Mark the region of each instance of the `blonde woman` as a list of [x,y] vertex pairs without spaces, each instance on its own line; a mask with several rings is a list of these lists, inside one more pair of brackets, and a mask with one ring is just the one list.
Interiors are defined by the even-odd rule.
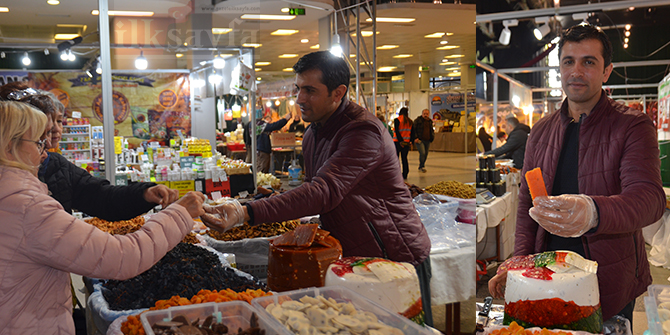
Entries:
[[148,220],[139,231],[123,236],[112,236],[66,213],[60,204],[47,194],[47,187],[37,179],[41,155],[45,149],[44,129],[47,125],[47,115],[26,104],[18,102],[0,102],[0,192],[0,309],[0,334],[75,334],[71,313],[72,307],[69,272],[96,278],[126,279],[136,276],[154,265],[190,231],[193,225],[192,218],[205,214],[202,205],[205,198],[201,193],[191,192]]

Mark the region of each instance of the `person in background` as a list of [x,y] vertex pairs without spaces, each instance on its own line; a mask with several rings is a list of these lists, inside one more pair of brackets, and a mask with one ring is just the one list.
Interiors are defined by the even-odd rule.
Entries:
[[3,229],[0,233],[0,298],[0,334],[74,334],[75,330],[72,315],[72,302],[69,272],[92,277],[125,280],[144,272],[156,263],[191,231],[194,217],[212,218],[203,211],[204,194],[191,192],[147,221],[139,231],[126,235],[111,235],[65,212],[58,202],[49,196],[47,187],[36,177],[42,154],[46,148],[46,139],[43,135],[49,117],[27,104],[4,100],[0,105],[0,212]]
[[524,164],[524,155],[530,129],[527,125],[519,123],[518,119],[509,116],[503,126],[504,130],[509,133],[507,140],[503,145],[492,150],[484,152],[484,155],[492,154],[498,157],[513,159],[514,168],[521,169]]
[[480,127],[478,133],[478,137],[484,149],[484,152],[489,151],[491,150],[493,138],[488,134],[484,128],[485,127]]
[[395,261],[412,263],[415,267],[420,280],[423,308],[426,314],[426,323],[432,325],[429,284],[431,275],[429,254],[431,247],[431,242],[413,204],[410,192],[402,179],[394,145],[384,126],[368,111],[347,99],[350,77],[348,65],[342,58],[333,55],[328,51],[320,51],[304,55],[293,67],[296,74],[295,84],[297,99],[304,120],[311,123],[306,131],[303,142],[303,152],[305,159],[305,179],[302,185],[279,195],[255,201],[241,206],[237,201],[207,209],[211,213],[219,213],[222,218],[218,230],[226,230],[239,223],[246,221],[251,225],[294,219],[319,214],[322,227],[341,242],[344,256],[382,257]]
[[[384,125],[388,131],[390,136],[393,137],[393,130],[391,126],[387,123],[386,124],[385,118],[383,113],[379,112],[378,112],[376,116]],[[378,108],[379,110],[379,107]]]
[[416,118],[413,123],[410,141],[414,143],[419,153],[419,166],[418,170],[423,173],[427,172],[425,165],[429,150],[430,144],[435,139],[434,130],[431,118],[430,117],[430,112],[428,109],[424,109],[421,116]]
[[299,110],[298,112],[296,112],[292,122],[289,127],[288,132],[294,133],[298,136],[302,136],[304,134],[305,130],[305,126],[301,118]]
[[[270,138],[270,134],[274,131],[282,129],[288,122],[291,117],[291,113],[286,113],[283,118],[275,122],[271,123],[272,119],[270,115],[259,119],[256,122],[256,132],[257,136],[256,138],[257,160],[257,172],[269,173],[271,162],[270,160],[272,149]],[[251,127],[251,121],[247,126]],[[250,135],[250,128],[247,130]],[[250,162],[250,157],[246,159]]]
[[[606,34],[598,28],[590,25],[576,25],[564,31],[559,42],[559,68],[563,91],[567,97],[558,111],[538,121],[532,131],[527,144],[523,175],[530,169],[541,168],[548,196],[541,196],[531,199],[525,178],[521,179],[514,248],[514,255],[525,255],[554,250],[570,250],[598,263],[597,273],[603,319],[607,320],[619,314],[631,321],[636,298],[645,292],[652,281],[641,228],[660,220],[666,207],[666,200],[662,185],[656,127],[647,115],[618,103],[608,97],[602,87],[612,72],[612,46]],[[501,273],[489,280],[489,289],[493,296],[501,296],[506,274]]]
[[411,133],[413,122],[409,117],[407,107],[402,107],[399,112],[399,116],[394,121],[394,135],[393,139],[395,143],[397,154],[402,163],[402,175],[404,180],[407,179],[409,171],[409,165],[407,157],[411,146]]
[[54,105],[55,109],[52,131],[51,136],[51,146],[48,152],[56,152],[60,153],[59,143],[62,139],[63,129],[65,114],[65,107],[57,98],[53,93],[46,91],[41,91],[39,92],[49,97],[52,101]]

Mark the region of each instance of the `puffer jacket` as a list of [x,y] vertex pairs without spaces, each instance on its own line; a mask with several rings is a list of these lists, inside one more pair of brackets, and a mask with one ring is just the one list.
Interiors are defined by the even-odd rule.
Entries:
[[59,154],[51,152],[49,156],[44,175],[40,177],[47,185],[51,194],[64,208],[70,214],[74,208],[91,216],[95,216],[110,221],[127,220],[147,212],[158,204],[145,201],[143,195],[145,190],[157,184],[153,183],[138,183],[127,186],[112,186],[106,179],[96,178],[85,170],[78,167]]
[[271,221],[282,221],[320,213],[321,225],[342,243],[344,256],[359,256],[386,257],[395,261],[407,262],[417,265],[429,256],[431,246],[429,238],[412,202],[411,196],[402,178],[394,144],[385,127],[374,115],[353,102],[344,101],[322,127],[312,122],[305,134],[303,144],[305,163],[305,184],[281,195],[250,203],[256,224]]
[[519,169],[523,168],[527,140],[530,129],[527,125],[519,124],[512,130],[508,136],[506,143],[495,149],[485,152],[484,155],[492,154],[497,157],[501,156],[505,158],[511,158],[515,167]]
[[75,329],[72,317],[72,302],[69,273],[74,273],[95,278],[128,279],[145,271],[155,264],[191,230],[193,222],[184,206],[174,204],[148,220],[140,230],[132,234],[112,236],[66,213],[58,202],[47,195],[47,187],[28,171],[0,165],[0,215],[2,226],[0,234],[0,316],[0,334],[42,335],[47,334],[75,334]]
[[[604,319],[608,319],[622,310],[625,305],[645,291],[652,281],[641,229],[661,218],[665,207],[665,197],[661,182],[659,152],[655,128],[650,118],[644,114],[620,104],[607,97],[603,90],[599,101],[589,115],[581,120],[579,138],[579,163],[578,176],[579,192],[590,196],[595,202],[599,211],[599,223],[596,230],[581,236],[587,258],[597,261],[600,298]],[[566,127],[571,121],[568,111],[568,102],[564,101],[560,111],[540,120],[532,130],[527,145],[523,173],[540,166],[548,194],[552,194],[555,172],[563,144]],[[525,255],[546,251],[547,232],[529,216],[528,211],[532,204],[526,181],[522,177],[515,238],[515,255]]]

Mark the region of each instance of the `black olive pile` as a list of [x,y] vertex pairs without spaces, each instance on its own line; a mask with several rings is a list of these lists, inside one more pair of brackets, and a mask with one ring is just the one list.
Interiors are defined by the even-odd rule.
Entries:
[[266,285],[254,278],[253,280],[239,276],[233,269],[223,266],[217,256],[203,248],[185,243],[180,243],[170,251],[156,264],[151,268],[138,276],[124,281],[110,280],[103,284],[102,293],[111,310],[127,310],[153,307],[158,300],[166,300],[176,295],[189,299],[202,289],[215,290],[224,290],[228,288],[237,292],[241,292],[250,289],[258,289],[267,290]]

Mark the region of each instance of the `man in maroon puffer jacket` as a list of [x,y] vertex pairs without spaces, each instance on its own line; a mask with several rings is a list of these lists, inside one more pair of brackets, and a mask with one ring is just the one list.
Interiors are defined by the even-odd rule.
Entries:
[[[652,282],[641,229],[661,218],[665,207],[665,197],[661,182],[659,152],[655,128],[650,118],[644,114],[620,104],[607,97],[602,88],[612,71],[612,48],[607,36],[595,27],[579,25],[564,32],[559,45],[560,70],[563,89],[567,96],[560,110],[540,120],[531,131],[527,144],[523,173],[540,166],[549,197],[531,199],[526,181],[522,177],[515,240],[515,255],[525,255],[551,250],[571,250],[598,262],[598,283],[604,320],[621,314],[631,321],[635,300]],[[489,289],[494,296],[500,296],[506,275],[501,273],[489,281]]]
[[304,121],[311,123],[304,134],[303,147],[305,162],[305,182],[301,186],[277,196],[259,200],[241,206],[235,203],[219,206],[209,210],[213,213],[227,214],[220,226],[213,229],[224,230],[235,224],[245,221],[252,225],[268,222],[282,221],[319,214],[322,227],[341,242],[344,256],[382,257],[395,261],[412,263],[415,267],[419,276],[426,324],[432,325],[429,288],[431,242],[414,206],[410,193],[403,181],[394,144],[385,126],[371,113],[346,98],[350,77],[348,66],[342,58],[334,56],[327,51],[319,51],[304,56],[295,64],[297,99]]

